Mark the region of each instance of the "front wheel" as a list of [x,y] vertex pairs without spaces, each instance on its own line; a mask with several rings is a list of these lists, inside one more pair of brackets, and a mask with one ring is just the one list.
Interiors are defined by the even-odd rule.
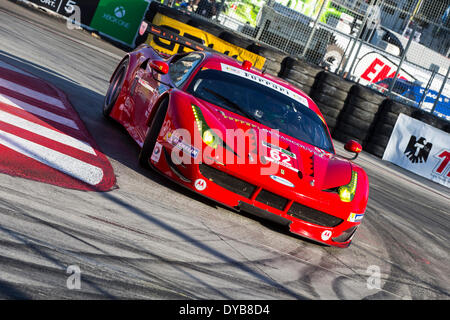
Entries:
[[116,103],[122,89],[126,74],[128,66],[128,58],[121,63],[117,69],[116,73],[114,75],[104,99],[103,108],[103,115],[108,118],[109,118],[111,112],[113,108]]
[[[139,163],[142,167],[146,168],[150,168],[150,158],[153,152],[155,145],[163,124],[165,117],[167,113],[168,105],[168,99],[165,99],[159,106],[152,120],[145,139],[143,146],[139,155]],[[162,152],[162,150],[159,151]]]

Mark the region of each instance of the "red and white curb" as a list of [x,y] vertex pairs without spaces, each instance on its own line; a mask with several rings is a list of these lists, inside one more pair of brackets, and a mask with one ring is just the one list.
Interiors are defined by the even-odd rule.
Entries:
[[44,81],[15,67],[0,61],[0,172],[73,189],[107,191],[114,187],[116,182],[113,169],[106,156],[102,154],[81,120],[63,92]]

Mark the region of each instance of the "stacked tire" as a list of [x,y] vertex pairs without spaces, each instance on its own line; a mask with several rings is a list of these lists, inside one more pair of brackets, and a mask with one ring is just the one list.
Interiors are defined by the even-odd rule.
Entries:
[[369,138],[374,125],[376,116],[382,103],[386,98],[377,92],[368,88],[358,85],[353,85],[349,92],[347,101],[339,116],[337,125],[333,133],[333,137],[342,142],[346,142],[350,140],[355,140],[364,146]]
[[449,122],[430,113],[419,109],[417,109],[413,111],[411,116],[415,119],[416,119],[434,127],[445,132],[450,133],[450,122]]
[[266,60],[263,68],[264,72],[275,76],[279,76],[281,72],[283,67],[284,61],[289,55],[284,52],[258,43],[254,43],[247,47],[249,51],[259,55],[265,58]]
[[311,95],[314,84],[317,76],[323,69],[320,68],[305,61],[288,57],[284,60],[284,65],[280,74],[281,78],[285,79],[287,81],[300,89],[308,95]]
[[349,92],[354,83],[343,79],[335,74],[325,71],[323,71],[319,73],[318,72],[315,83],[311,91],[311,97],[318,106],[323,115],[330,130],[332,133],[337,124],[339,115],[344,107]]
[[419,111],[412,107],[390,99],[386,99],[381,106],[372,132],[364,148],[368,152],[381,158],[383,155],[393,130],[398,117],[402,113],[411,117],[414,111]]

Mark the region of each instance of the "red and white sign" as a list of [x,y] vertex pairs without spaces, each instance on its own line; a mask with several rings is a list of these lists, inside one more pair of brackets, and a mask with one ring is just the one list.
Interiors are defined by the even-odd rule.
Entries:
[[113,169],[106,156],[102,154],[63,92],[42,80],[7,64],[0,63],[0,172],[72,189],[87,190],[108,191],[114,186],[116,181]]
[[[396,72],[398,68],[398,65],[386,57],[376,52],[371,52],[362,57],[357,64],[353,73],[353,75],[360,79],[360,83],[364,85],[368,85],[370,83],[374,83],[374,84],[387,78],[394,78]],[[401,69],[399,73],[399,79],[404,79],[409,81],[413,81],[417,79],[411,74],[404,69]]]
[[383,159],[394,163],[406,169],[450,188],[450,134],[403,114],[400,114],[395,125],[394,129],[384,153]]

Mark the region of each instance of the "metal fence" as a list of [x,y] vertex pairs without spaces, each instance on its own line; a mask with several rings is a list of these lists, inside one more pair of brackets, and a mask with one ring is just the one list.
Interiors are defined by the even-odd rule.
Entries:
[[450,84],[448,80],[450,65],[450,0],[260,0],[190,0],[186,3],[181,0],[165,0],[167,4],[179,9],[192,11],[239,33],[279,49],[292,56],[301,58],[325,68],[346,78],[374,88],[386,95],[423,109],[434,112],[450,121]]

